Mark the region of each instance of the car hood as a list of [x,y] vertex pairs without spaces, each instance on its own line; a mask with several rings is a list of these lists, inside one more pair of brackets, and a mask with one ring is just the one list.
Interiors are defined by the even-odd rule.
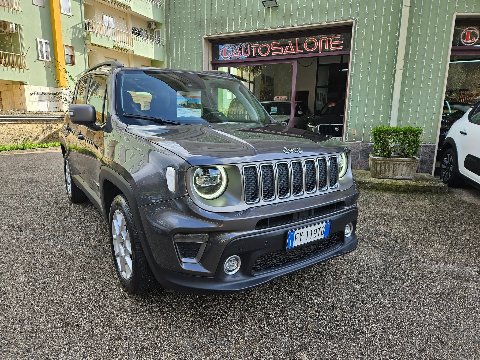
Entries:
[[341,151],[346,147],[341,143],[327,138],[321,135],[305,130],[286,128],[279,124],[272,124],[264,127],[227,123],[199,125],[174,125],[170,126],[158,125],[129,125],[127,131],[135,135],[140,136],[157,145],[172,152],[186,160],[192,165],[229,164],[281,159],[327,154]]

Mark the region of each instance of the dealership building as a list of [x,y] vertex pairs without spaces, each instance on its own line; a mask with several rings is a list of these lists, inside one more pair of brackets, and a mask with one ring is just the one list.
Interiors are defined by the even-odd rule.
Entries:
[[[302,104],[309,113],[323,117],[322,131],[343,138],[352,150],[352,158],[355,168],[366,168],[368,163],[368,154],[371,150],[371,129],[379,125],[420,126],[423,130],[420,171],[433,172],[441,119],[446,99],[450,103],[473,103],[480,100],[480,2],[476,0],[348,0],[274,0],[270,1],[252,0],[237,1],[227,0],[171,0],[165,2],[166,62],[167,67],[200,70],[219,70],[228,72],[242,80],[261,101],[267,103],[290,103],[289,116],[294,118],[297,105]],[[274,111],[280,111],[281,106],[274,106]]]

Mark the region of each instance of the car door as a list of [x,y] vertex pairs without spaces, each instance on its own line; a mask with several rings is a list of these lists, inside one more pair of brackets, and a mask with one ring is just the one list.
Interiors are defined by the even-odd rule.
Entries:
[[461,172],[470,179],[480,184],[480,102],[473,107],[473,108],[468,117],[468,121],[465,121],[460,128],[460,144],[456,146],[459,150],[459,167]]
[[100,187],[99,180],[101,164],[103,158],[104,148],[104,130],[106,119],[106,115],[107,75],[103,74],[92,74],[89,83],[85,103],[94,107],[96,114],[96,122],[92,125],[79,125],[78,130],[84,135],[83,144],[84,151],[79,156],[82,158],[80,162],[81,166],[81,176],[83,181],[90,189],[93,193],[92,195],[100,196]]
[[[75,124],[71,121],[70,112],[68,112],[66,116],[66,120],[62,129],[65,134],[70,166],[72,177],[76,178],[80,176],[82,165],[81,163],[82,159],[80,155],[83,150],[84,143],[81,128],[79,130],[79,125]],[[72,104],[85,104],[85,101],[87,94],[88,85],[90,78],[88,74],[80,78],[80,79],[77,83],[72,100]]]

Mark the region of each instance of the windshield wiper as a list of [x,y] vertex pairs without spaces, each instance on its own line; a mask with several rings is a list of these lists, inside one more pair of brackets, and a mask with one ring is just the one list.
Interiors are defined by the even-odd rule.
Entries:
[[122,114],[124,117],[131,118],[136,118],[146,120],[150,120],[156,122],[160,122],[164,124],[180,125],[181,123],[177,121],[164,119],[164,118],[157,117],[146,115],[138,114],[124,113]]

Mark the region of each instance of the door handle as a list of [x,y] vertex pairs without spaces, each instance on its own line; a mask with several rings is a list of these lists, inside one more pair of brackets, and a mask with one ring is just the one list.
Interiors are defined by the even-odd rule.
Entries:
[[78,139],[81,140],[85,140],[85,138],[83,134],[79,133],[77,136]]
[[467,132],[465,131],[460,131],[460,134],[465,135],[467,135]]

